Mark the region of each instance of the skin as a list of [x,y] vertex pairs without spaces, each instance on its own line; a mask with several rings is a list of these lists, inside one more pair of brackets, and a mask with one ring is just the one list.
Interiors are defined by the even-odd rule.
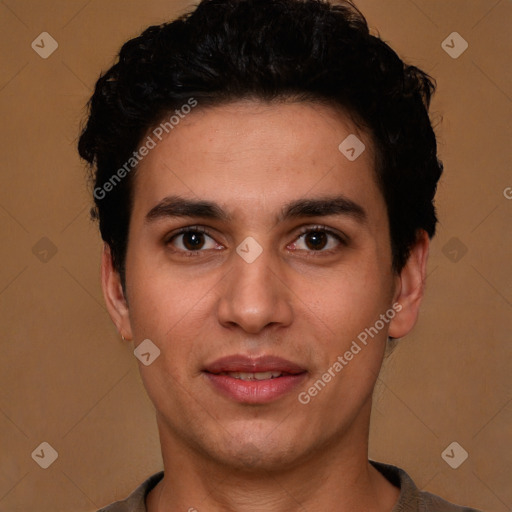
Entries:
[[[108,310],[120,333],[136,346],[147,337],[161,349],[161,356],[147,367],[139,363],[142,379],[156,412],[166,476],[146,497],[149,512],[188,510],[249,512],[256,511],[391,511],[400,492],[368,463],[368,439],[372,392],[383,360],[388,335],[400,339],[414,326],[423,293],[429,240],[422,231],[401,274],[392,272],[389,230],[384,199],[375,181],[372,142],[367,134],[358,130],[346,114],[329,106],[293,102],[266,104],[255,101],[242,101],[218,107],[194,110],[145,157],[137,170],[126,263],[126,297],[106,245],[102,263],[102,283]],[[276,355],[297,363],[307,370],[306,381],[297,389],[269,404],[240,404],[216,392],[201,371],[207,363],[231,354]],[[403,308],[306,406],[297,400],[298,393],[308,389],[349,347],[358,334],[374,324],[396,302]],[[342,195],[365,210],[365,221],[346,214],[276,220],[284,205],[294,200],[323,198]],[[146,218],[148,212],[168,195],[212,201],[232,216],[230,220],[172,217]],[[200,252],[185,254],[191,238],[171,236],[184,227],[201,226],[209,231]],[[329,235],[320,249],[300,230],[320,225],[344,235],[345,245]],[[350,133],[365,143],[367,149],[352,163],[337,148]],[[253,263],[246,263],[235,250],[248,235],[254,238],[264,251]]]

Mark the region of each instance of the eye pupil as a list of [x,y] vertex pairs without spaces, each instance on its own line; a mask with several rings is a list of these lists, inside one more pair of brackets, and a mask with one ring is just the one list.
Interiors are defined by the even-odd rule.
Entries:
[[204,243],[204,235],[201,233],[193,232],[183,233],[183,245],[189,250],[196,250],[201,247]]
[[327,240],[327,234],[323,232],[317,231],[312,231],[306,235],[305,240],[307,245],[309,249],[316,250],[321,249],[326,246]]

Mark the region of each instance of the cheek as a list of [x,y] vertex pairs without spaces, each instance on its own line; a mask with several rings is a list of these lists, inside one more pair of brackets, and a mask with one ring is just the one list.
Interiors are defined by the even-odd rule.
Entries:
[[[318,396],[323,395],[316,403],[319,415],[327,402],[333,404],[333,421],[345,420],[357,410],[371,395],[382,364],[391,316],[387,317],[388,322],[383,322],[380,317],[390,310],[388,294],[384,293],[382,283],[368,282],[364,287],[358,277],[351,275],[339,280],[339,286],[331,286],[313,298],[315,314],[311,316],[311,321],[306,328],[317,333],[324,332],[327,336],[316,336],[320,348],[314,355],[315,361],[314,372],[310,380],[310,386],[321,380],[328,383]],[[315,389],[309,387],[305,392],[317,393]]]
[[149,338],[160,350],[160,355],[148,366],[139,363],[140,374],[149,395],[155,402],[161,403],[162,407],[170,407],[173,411],[187,394],[183,394],[183,387],[187,387],[187,380],[197,361],[195,359],[203,336],[206,301],[209,297],[204,297],[204,293],[186,290],[162,277],[151,279],[133,280],[135,300],[130,304],[130,318],[135,339],[137,343]]
[[343,267],[313,281],[298,283],[300,287],[299,295],[305,298],[304,301],[320,322],[330,329],[331,333],[335,335],[343,334],[339,341],[355,338],[361,331],[370,326],[388,309],[393,290],[391,273],[386,273],[384,268],[376,268],[375,262],[361,260],[356,265]]
[[130,287],[128,294],[130,313],[130,317],[135,334],[141,336],[162,336],[173,331],[183,329],[183,322],[190,327],[194,323],[187,317],[192,317],[199,312],[210,299],[211,295],[208,291],[215,292],[215,282],[219,278],[212,273],[207,273],[199,276],[191,270],[184,270],[177,267],[173,267],[156,251],[156,255],[148,251],[140,251],[136,254],[132,254],[132,259],[127,260],[127,281]]
[[[171,375],[175,379],[181,380],[187,374],[196,370],[197,356],[202,353],[204,340],[211,338],[215,307],[219,288],[217,284],[220,277],[213,272],[200,277],[194,277],[186,273],[180,273],[175,270],[171,273],[168,269],[152,270],[149,265],[144,265],[132,273],[131,282],[133,299],[130,303],[130,320],[135,339],[139,342],[147,338],[153,341],[159,348],[161,352],[159,359],[155,363],[155,369]],[[142,371],[146,371],[146,367],[141,367]]]

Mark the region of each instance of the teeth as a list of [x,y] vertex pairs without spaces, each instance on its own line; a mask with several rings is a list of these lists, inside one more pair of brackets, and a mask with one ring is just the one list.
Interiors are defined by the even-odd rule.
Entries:
[[275,372],[269,371],[267,372],[258,372],[254,373],[244,372],[223,372],[222,375],[227,375],[234,378],[246,381],[261,380],[266,380],[279,377],[282,375],[282,372]]

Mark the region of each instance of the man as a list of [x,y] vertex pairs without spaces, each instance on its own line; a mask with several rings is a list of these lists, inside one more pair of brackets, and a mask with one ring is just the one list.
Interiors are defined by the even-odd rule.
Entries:
[[263,511],[470,511],[418,490],[404,470],[368,460],[368,439],[372,394],[389,339],[404,337],[415,325],[423,292],[429,244],[437,223],[433,200],[442,168],[427,110],[434,87],[429,77],[417,68],[405,65],[385,43],[370,34],[364,17],[352,4],[331,5],[317,0],[209,0],[175,22],[151,28],[122,47],[118,62],[99,79],[90,104],[89,118],[79,142],[80,155],[92,165],[95,208],[105,246],[102,263],[102,284],[108,310],[123,339],[133,340],[144,384],[156,410],[165,470],[150,477],[124,501],[107,506],[103,511]]

